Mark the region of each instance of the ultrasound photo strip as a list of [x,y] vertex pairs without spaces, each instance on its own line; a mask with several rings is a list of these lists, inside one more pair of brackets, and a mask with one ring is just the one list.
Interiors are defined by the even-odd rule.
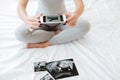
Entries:
[[45,71],[46,71],[46,61],[41,61],[43,62],[35,62],[34,65],[34,72]]
[[[39,62],[34,63],[34,70],[35,72],[46,71],[50,74],[49,75],[45,75],[41,80],[45,80],[50,77],[48,76],[50,75],[55,79],[59,79],[69,77],[75,76],[79,75],[75,64],[73,60],[74,59],[63,59],[65,60],[54,61],[46,63],[45,61]],[[48,80],[53,80],[51,78]]]
[[42,80],[55,80],[50,74],[46,74],[43,78],[39,79]]
[[56,79],[59,79],[69,77],[75,76],[79,75],[77,69],[73,60],[74,59],[67,59],[63,60],[55,61],[47,63],[46,64],[46,68],[49,73]]

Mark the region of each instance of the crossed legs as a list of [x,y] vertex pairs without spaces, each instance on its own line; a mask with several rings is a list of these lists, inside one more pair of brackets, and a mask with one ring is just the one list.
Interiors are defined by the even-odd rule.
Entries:
[[90,25],[87,21],[81,20],[79,20],[76,25],[72,28],[70,28],[70,27],[66,25],[62,25],[62,24],[57,26],[57,31],[47,31],[40,29],[33,31],[35,32],[31,32],[28,30],[28,26],[26,25],[25,24],[20,26],[16,31],[16,35],[17,39],[23,42],[27,43],[27,47],[30,48],[41,48],[46,47],[52,45],[56,45],[66,43],[80,38],[86,34],[89,30],[90,29]]

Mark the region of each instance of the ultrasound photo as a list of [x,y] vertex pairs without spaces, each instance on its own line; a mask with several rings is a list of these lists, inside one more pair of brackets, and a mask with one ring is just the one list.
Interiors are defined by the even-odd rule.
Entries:
[[46,64],[46,68],[49,73],[56,79],[64,78],[73,76],[80,75],[78,73],[75,65],[73,59],[67,59],[65,60],[55,61],[47,63]]
[[55,80],[50,74],[46,74],[43,78],[39,79],[42,80]]
[[44,61],[40,62],[38,62],[34,63],[34,72],[45,71],[46,69],[46,62]]
[[60,16],[47,16],[46,19],[47,22],[55,22],[58,21],[56,22],[61,21]]

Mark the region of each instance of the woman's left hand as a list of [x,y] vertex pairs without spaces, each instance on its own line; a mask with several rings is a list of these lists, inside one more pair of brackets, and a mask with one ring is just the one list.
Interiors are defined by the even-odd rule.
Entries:
[[76,24],[79,16],[78,16],[76,12],[68,12],[66,13],[65,14],[66,18],[67,16],[66,24],[71,27],[74,27]]

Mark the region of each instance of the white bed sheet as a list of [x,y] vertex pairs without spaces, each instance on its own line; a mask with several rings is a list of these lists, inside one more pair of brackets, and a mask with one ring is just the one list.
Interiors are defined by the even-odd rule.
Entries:
[[[119,0],[115,1],[116,0],[96,0],[92,1],[88,0],[84,0],[86,7],[84,13],[81,18],[84,18],[91,22],[91,29],[89,33],[83,38],[76,41],[71,42],[67,44],[58,45],[52,46],[46,48],[32,49],[26,49],[24,44],[16,40],[15,36],[14,35],[15,29],[23,22],[18,18],[16,10],[17,0],[6,0],[2,1],[2,0],[0,2],[0,80],[33,80],[34,75],[33,68],[33,62],[40,61],[49,61],[60,60],[69,58],[73,58],[77,67],[79,74],[79,76],[72,77],[63,79],[64,80],[119,80],[120,78],[120,26],[120,15],[119,17],[120,11]],[[30,15],[34,15],[37,7],[37,3],[38,2],[34,1],[31,3],[29,3],[29,8],[27,9],[30,14]],[[74,9],[74,5],[70,6],[68,6],[68,10],[70,10]],[[69,0],[67,4],[67,5],[71,5],[72,2]],[[44,73],[41,73],[40,77],[42,77]]]

